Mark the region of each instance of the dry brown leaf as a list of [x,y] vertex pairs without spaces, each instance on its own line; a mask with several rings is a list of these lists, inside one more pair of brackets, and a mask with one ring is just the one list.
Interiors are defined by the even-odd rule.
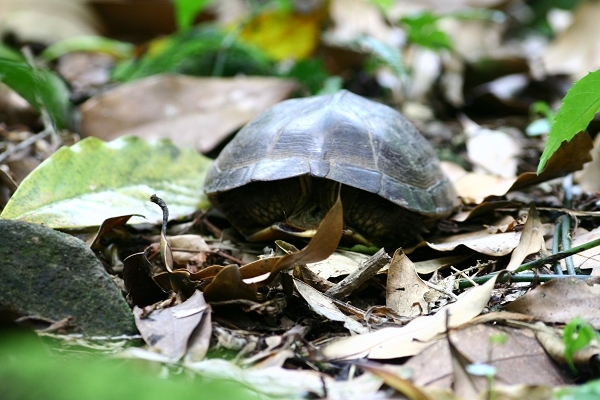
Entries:
[[148,262],[144,253],[140,252],[132,255],[124,259],[123,277],[127,298],[132,302],[134,306],[141,307],[145,307],[166,299],[168,295],[157,283],[151,275],[151,266]]
[[188,348],[184,358],[185,362],[196,362],[204,359],[209,349],[212,335],[212,316],[211,312],[204,312],[201,321],[193,332],[188,341]]
[[312,310],[330,320],[343,322],[345,327],[352,332],[357,333],[366,333],[370,330],[365,326],[364,326],[359,322],[347,316],[340,311],[330,298],[308,285],[296,279],[294,281],[294,285],[297,291],[308,304]]
[[504,178],[488,174],[480,173],[467,173],[454,182],[455,189],[460,197],[464,199],[465,202],[472,204],[479,204],[486,198],[490,196],[501,196],[507,193],[515,182],[515,178]]
[[594,146],[588,133],[583,132],[578,134],[569,142],[563,142],[560,147],[553,155],[539,176],[534,172],[523,173],[516,178],[505,178],[479,173],[468,173],[453,183],[458,193],[466,202],[477,204],[482,202],[488,196],[503,196],[508,192],[522,189],[526,187],[553,179],[581,169],[583,165],[591,160],[590,151]]
[[506,310],[523,313],[533,316],[542,321],[566,323],[577,316],[582,316],[596,329],[600,329],[600,285],[593,283],[598,278],[592,278],[588,282],[572,278],[566,278],[552,280],[536,288],[504,307]]
[[590,71],[594,71],[600,67],[599,46],[597,39],[600,35],[600,26],[598,22],[600,15],[600,4],[593,2],[580,2],[574,12],[574,19],[570,27],[556,36],[554,40],[546,49],[542,57],[546,73],[551,75],[568,74],[574,79],[580,79]]
[[516,270],[527,256],[541,251],[546,252],[544,237],[543,238],[544,229],[534,204],[532,203],[530,207],[527,220],[524,226],[518,246],[514,249],[509,263],[505,270],[512,271]]
[[543,170],[539,175],[534,172],[522,173],[517,179],[510,189],[511,191],[518,190],[526,187],[553,179],[581,169],[585,163],[591,161],[591,157],[590,152],[593,148],[593,142],[589,134],[585,132],[580,132],[569,142],[563,141],[558,149],[551,157]]
[[424,294],[430,290],[430,289],[416,273],[415,266],[407,256],[403,253],[401,249],[397,249],[389,265],[388,276],[386,286],[386,306],[392,309],[400,316],[413,317],[429,313],[428,303],[424,300]]
[[204,299],[201,292],[197,292],[185,302],[173,307],[152,311],[149,316],[143,317],[144,310],[136,306],[134,310],[135,323],[146,344],[152,349],[167,357],[173,362],[180,360],[188,350],[188,344],[190,337],[201,338],[206,338],[206,333],[194,333],[197,328],[206,329],[211,329],[211,325],[200,324],[204,314],[209,308]]
[[436,243],[426,243],[429,247],[438,251],[451,251],[461,245],[463,245],[479,253],[494,256],[503,256],[512,252],[514,248],[518,245],[521,233],[517,232],[496,233],[494,234],[490,233],[486,230],[479,231],[456,235],[437,240]]
[[[393,327],[380,329],[379,331],[338,340],[324,347],[321,352],[327,359],[351,359],[367,357],[374,359],[386,359],[403,357],[416,354],[429,345],[427,342],[439,334],[445,332],[446,326],[455,327],[467,322],[478,315],[488,303],[496,279],[495,277],[483,285],[472,288],[465,293],[454,303],[443,307],[434,315],[417,317],[404,327],[398,328]],[[450,316],[447,324],[446,315]]]
[[161,138],[170,138],[179,147],[193,147],[202,152],[210,151],[230,134],[274,104],[288,97],[295,88],[295,82],[288,80],[266,77],[204,78],[174,75],[158,75],[125,84],[94,97],[80,106],[82,118],[81,129],[84,135],[97,137],[107,141],[127,134],[131,134],[149,140]]
[[268,356],[263,359],[259,362],[254,365],[253,364],[253,368],[261,368],[282,367],[286,360],[294,357],[295,355],[293,351],[289,349],[281,349],[283,350],[274,351]]
[[431,399],[409,380],[404,375],[409,375],[405,372],[404,374],[400,373],[407,370],[405,369],[401,370],[399,374],[397,371],[398,367],[387,364],[376,364],[371,362],[369,363],[364,363],[360,364],[360,367],[381,378],[386,384],[394,389],[410,400],[427,400]]
[[336,249],[341,239],[343,230],[343,210],[341,200],[338,194],[337,200],[320,223],[314,236],[305,248],[300,251],[279,257],[273,257],[255,261],[240,268],[241,273],[246,282],[254,282],[262,284],[268,283],[278,272],[292,268],[296,265],[303,264],[314,263],[328,258]]
[[477,394],[482,392],[488,385],[486,377],[473,375],[468,373],[467,369],[469,365],[474,363],[473,360],[463,354],[456,346],[451,339],[455,335],[446,336],[446,342],[450,355],[452,370],[452,388],[455,394],[461,398],[470,399],[476,397]]
[[98,34],[102,27],[97,17],[85,2],[69,0],[1,0],[0,5],[0,31],[3,35],[7,32],[14,34],[22,41],[50,44],[59,40],[77,36]]
[[518,157],[521,147],[513,137],[506,133],[498,130],[487,129],[482,127],[466,117],[462,116],[460,121],[467,136],[467,141],[466,146],[469,159],[474,165],[474,172],[486,173],[503,178],[514,178],[516,175]]
[[188,363],[184,366],[208,379],[229,379],[235,382],[243,382],[256,388],[262,393],[278,398],[288,398],[305,397],[307,393],[312,393],[322,398],[341,399],[348,397],[366,399],[374,398],[375,394],[381,387],[383,382],[379,377],[367,372],[353,379],[337,381],[328,375],[312,370],[304,370],[281,368],[274,367],[259,369],[250,368],[244,369],[229,361],[216,358],[194,363]]
[[236,299],[245,299],[254,301],[258,301],[258,297],[256,284],[252,283],[245,283],[240,272],[240,268],[236,265],[228,265],[219,271],[210,284],[207,285],[203,292],[205,297],[209,302],[233,300]]
[[338,277],[342,275],[348,275],[356,270],[362,262],[368,258],[366,255],[358,253],[354,253],[346,251],[337,251],[326,259],[315,263],[308,263],[306,267],[324,279],[328,279],[332,277]]
[[143,217],[142,215],[136,214],[127,215],[114,217],[106,219],[102,224],[95,235],[89,238],[86,242],[90,247],[95,250],[100,247],[100,240],[106,235],[114,228],[118,226],[123,226],[128,222],[130,218],[134,216]]
[[208,252],[211,250],[202,236],[190,234],[185,235],[169,236],[169,241],[172,249],[174,261],[179,264],[186,265],[191,258],[202,252]]
[[597,135],[594,140],[594,144],[591,153],[592,161],[584,165],[583,169],[575,174],[576,181],[578,182],[583,191],[596,192],[600,192],[600,135]]
[[[600,276],[600,248],[594,246],[593,248],[583,251],[572,256],[573,263],[576,268],[587,269],[592,269],[591,276]],[[588,232],[578,227],[573,234],[572,232],[572,238],[571,247],[578,246],[600,238],[600,227]],[[567,270],[564,264],[564,260],[561,260],[561,265],[563,265],[563,270]],[[552,245],[551,241],[548,245]]]
[[394,31],[386,22],[382,14],[376,5],[360,0],[330,0],[329,12],[330,17],[335,27],[325,33],[326,41],[336,43],[348,43],[363,35],[368,35],[384,43],[390,44],[398,44],[393,42],[395,38]]
[[[449,35],[455,51],[462,59],[467,61],[476,62],[483,58],[494,57],[498,57],[497,54],[502,52],[502,36],[506,25],[502,23],[492,23],[488,20],[466,20],[462,18],[457,18],[447,17],[441,19],[439,23],[439,28]],[[462,6],[452,8],[459,8],[464,7],[464,1]],[[443,4],[447,2],[437,2],[437,4]],[[455,4],[459,2],[452,2]]]
[[426,275],[453,265],[455,265],[471,257],[471,254],[466,254],[462,255],[459,255],[439,258],[416,262],[414,263],[415,269],[418,274]]
[[[496,384],[522,384],[555,386],[567,383],[567,377],[563,375],[559,367],[550,360],[533,335],[528,331],[482,324],[478,324],[460,330],[451,334],[451,340],[464,356],[473,362],[488,363],[497,369]],[[446,389],[451,387],[453,379],[453,369],[446,339],[440,339],[421,353],[411,358],[405,365],[413,369],[413,382],[419,387]],[[491,340],[492,336],[504,336],[506,340],[505,344],[494,344]]]
[[[498,201],[491,201],[480,204],[469,211],[461,212],[453,215],[451,219],[458,222],[462,222],[486,215],[493,215],[498,208],[520,208],[524,205],[519,202],[500,200]],[[503,225],[507,225],[513,223],[515,219],[509,216],[505,216],[498,220],[493,222],[494,226]],[[506,232],[506,229],[501,229],[497,232]]]
[[453,184],[459,179],[467,174],[467,171],[460,165],[453,162],[447,161],[441,161],[440,166],[443,172],[449,179]]

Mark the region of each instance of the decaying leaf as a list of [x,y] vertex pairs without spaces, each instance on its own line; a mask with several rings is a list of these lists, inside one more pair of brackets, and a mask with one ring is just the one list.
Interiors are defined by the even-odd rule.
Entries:
[[135,307],[145,307],[166,299],[168,296],[154,280],[151,275],[151,268],[144,253],[136,253],[124,259],[123,278],[128,297]]
[[[375,359],[386,359],[403,357],[416,354],[428,346],[427,342],[439,334],[445,332],[446,327],[455,327],[467,322],[479,314],[488,303],[495,281],[495,277],[484,285],[470,289],[465,293],[454,303],[443,307],[434,315],[417,317],[404,327],[398,328],[383,328],[374,332],[338,340],[324,347],[322,351],[324,356],[330,359],[352,359],[365,357]],[[446,321],[446,315],[449,315],[449,321]]]
[[[532,332],[524,329],[517,329],[480,323],[460,329],[450,335],[452,342],[463,355],[472,362],[489,364],[496,368],[495,380],[497,384],[560,385],[567,382],[567,378],[558,366],[552,362],[535,338]],[[413,382],[420,387],[429,388],[450,389],[454,379],[451,356],[447,341],[442,338],[419,354],[410,359],[405,365],[413,370]],[[493,338],[502,338],[505,342],[498,341]]]
[[483,128],[466,117],[462,117],[461,122],[468,137],[466,146],[469,158],[475,167],[475,172],[482,172],[503,178],[513,178],[516,176],[517,164],[517,157],[520,152],[520,146],[513,137],[502,131]]
[[578,316],[582,316],[596,329],[600,329],[600,286],[594,283],[597,278],[593,278],[588,282],[572,278],[553,280],[539,286],[525,295],[505,306],[506,310],[528,314],[544,322],[556,322],[565,323]]
[[453,183],[459,196],[469,203],[478,204],[484,201],[484,199],[490,196],[501,196],[507,193],[515,182],[515,178],[505,178],[483,173],[471,172],[462,176]]
[[383,248],[367,259],[359,265],[357,269],[353,271],[341,281],[326,291],[326,294],[335,298],[340,299],[348,296],[358,288],[364,284],[387,265],[390,259]]
[[310,393],[315,394],[322,397],[326,395],[331,398],[343,398],[349,395],[365,398],[372,397],[379,389],[383,383],[382,379],[368,372],[351,380],[337,381],[328,375],[312,370],[296,370],[273,367],[261,369],[248,368],[244,369],[229,361],[215,358],[192,363],[186,363],[186,367],[204,377],[211,379],[229,379],[235,382],[242,382],[260,392],[268,395],[282,398],[305,397]]
[[465,255],[460,255],[437,258],[423,261],[415,262],[414,264],[416,272],[423,275],[429,274],[442,269],[450,266],[455,265],[466,260],[472,256],[469,254],[463,254]]
[[101,239],[111,231],[114,227],[125,225],[129,221],[131,217],[135,216],[140,217],[144,216],[137,214],[133,214],[129,215],[119,216],[115,217],[106,219],[102,224],[95,235],[91,237],[86,241],[93,250],[95,250],[99,247]]
[[186,265],[190,259],[201,253],[209,252],[211,250],[204,238],[200,235],[186,234],[184,235],[169,236],[169,242],[172,249],[174,260],[177,264]]
[[530,207],[527,220],[524,226],[518,246],[514,249],[509,263],[506,268],[507,271],[512,271],[516,270],[527,256],[541,251],[546,252],[544,237],[543,238],[544,230],[535,205],[532,203]]
[[583,169],[575,174],[576,179],[583,191],[597,192],[600,191],[600,136],[597,135],[594,139],[594,146],[591,152],[592,161],[584,165]]
[[128,136],[107,143],[95,138],[87,138],[73,146],[61,148],[31,173],[22,183],[2,212],[1,217],[42,224],[55,228],[99,226],[107,219],[120,215],[139,214],[145,215],[147,219],[129,222],[162,222],[162,213],[147,200],[154,193],[168,200],[172,218],[191,214],[202,205],[203,194],[202,189],[203,176],[211,161],[190,149],[179,149],[166,140],[148,143],[136,137]]
[[343,322],[345,327],[352,332],[362,334],[366,333],[370,330],[359,322],[347,316],[339,310],[330,298],[306,284],[298,280],[294,280],[295,287],[299,294],[305,299],[312,310],[330,320]]
[[[201,324],[201,320],[210,313],[210,308],[205,302],[201,292],[197,291],[193,296],[183,303],[170,308],[155,310],[143,318],[144,310],[136,306],[134,310],[135,321],[137,327],[148,346],[166,357],[172,362],[176,362],[184,356],[191,346],[194,350],[193,358],[197,359],[201,354],[198,348],[208,348],[208,343],[211,334],[196,332],[197,329],[211,329],[210,324]],[[190,338],[206,341],[203,346],[197,343],[190,342]]]
[[43,43],[50,43],[60,39],[81,35],[90,35],[95,34],[101,29],[99,20],[86,3],[73,2],[69,0],[4,0],[0,12],[0,20],[2,20],[2,35],[6,32],[12,32],[24,41]]
[[454,182],[457,191],[460,196],[473,202],[478,203],[491,196],[504,196],[507,192],[518,190],[565,175],[571,172],[580,170],[585,163],[591,161],[590,151],[593,147],[593,142],[587,133],[583,132],[578,134],[569,142],[562,142],[558,150],[554,153],[541,173],[529,172],[519,175],[516,179],[498,177],[477,173],[468,173]]
[[298,265],[324,260],[334,252],[342,236],[343,224],[343,213],[341,201],[339,195],[337,200],[321,222],[314,236],[303,250],[277,257],[271,257],[258,260],[240,267],[233,265],[208,269],[189,275],[192,280],[207,280],[211,281],[203,291],[208,301],[221,301],[239,298],[253,300],[257,300],[257,285],[267,285],[280,272]]
[[487,377],[473,375],[468,372],[468,367],[473,364],[473,361],[463,354],[454,344],[451,338],[452,335],[447,335],[445,339],[449,350],[452,367],[453,380],[452,385],[453,392],[458,396],[462,398],[473,398],[479,393],[483,391],[488,385]]
[[246,283],[242,280],[242,276],[240,272],[240,268],[236,265],[229,265],[220,270],[209,285],[204,290],[204,294],[207,300],[211,302],[218,301],[223,301],[237,299],[245,299],[254,301],[258,301],[257,286],[255,283]]
[[374,4],[358,0],[333,0],[330,5],[329,12],[335,27],[329,30],[326,34],[326,38],[329,42],[338,43],[347,43],[361,36],[368,35],[384,43],[393,44],[394,37],[392,28],[386,23],[384,17]]
[[600,15],[600,4],[584,2],[579,4],[574,14],[574,19],[571,25],[565,30],[556,36],[553,42],[546,48],[542,57],[546,73],[551,74],[569,74],[575,79],[579,79],[589,72],[595,70],[600,67],[600,63],[596,56],[597,48],[597,43],[589,38],[600,36],[600,27],[597,22]]
[[[372,362],[360,364],[360,367],[379,377],[389,386],[393,388],[410,400],[428,400],[431,398],[424,393],[423,393],[421,389],[412,383],[408,378],[409,373],[402,367],[393,367],[389,365],[376,364]],[[397,372],[398,368],[403,368],[402,370]],[[405,372],[403,377],[401,371]]]
[[367,255],[345,251],[336,250],[331,256],[324,260],[317,262],[307,264],[307,268],[324,279],[334,278],[343,275],[348,275],[357,269],[361,262],[367,259]]
[[476,252],[492,256],[503,256],[511,253],[517,246],[520,238],[520,232],[490,233],[487,229],[473,232],[451,236],[446,238],[439,239],[434,243],[427,243],[428,246],[439,251],[449,251],[453,250],[459,246],[463,245]]
[[593,148],[593,142],[589,134],[585,132],[580,132],[573,137],[570,141],[563,141],[558,148],[552,155],[543,169],[539,174],[532,172],[524,173],[520,175],[512,186],[510,190],[518,190],[527,187],[559,177],[567,175],[569,173],[580,170],[584,164],[592,160],[590,152]]
[[104,140],[111,140],[124,135],[133,135],[149,140],[168,138],[180,147],[191,147],[201,152],[208,152],[237,129],[272,105],[288,97],[295,87],[295,83],[288,80],[266,77],[206,78],[172,75],[159,75],[142,79],[123,85],[92,98],[79,107],[82,115],[81,130],[87,136],[94,136]]
[[[591,269],[591,275],[596,276],[600,275],[600,250],[596,247],[583,251],[572,256],[573,263],[576,268],[587,269]],[[592,229],[594,230],[588,232],[583,229],[579,228],[572,233],[572,239],[571,246],[573,247],[581,245],[597,239],[600,237],[600,228]],[[564,264],[564,260],[561,260],[561,264]],[[563,270],[567,268],[563,266]]]
[[397,250],[394,255],[389,267],[386,288],[386,306],[392,309],[398,314],[402,316],[412,317],[429,313],[429,309],[428,305],[424,298],[424,294],[430,290],[430,289],[417,274],[414,264],[410,260],[401,250]]
[[343,229],[343,211],[340,196],[325,216],[319,225],[317,232],[305,248],[298,252],[288,254],[281,257],[273,257],[255,261],[240,268],[241,276],[248,282],[260,282],[260,284],[266,284],[279,272],[293,267],[298,264],[306,264],[321,261],[332,255],[341,240]]

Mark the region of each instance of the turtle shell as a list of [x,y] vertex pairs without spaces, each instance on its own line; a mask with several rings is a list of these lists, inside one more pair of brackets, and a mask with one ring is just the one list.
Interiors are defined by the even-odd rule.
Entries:
[[[345,198],[366,192],[376,196],[367,196],[351,205],[342,197],[345,210],[353,208],[353,213],[367,212],[367,217],[354,216],[354,220],[361,219],[373,224],[373,218],[388,219],[391,214],[402,216],[392,224],[410,224],[413,236],[431,222],[448,215],[455,206],[456,194],[451,184],[440,169],[439,162],[432,147],[410,122],[394,109],[343,90],[333,94],[284,101],[272,107],[247,124],[223,150],[212,166],[206,177],[205,190],[211,200],[243,234],[250,235],[262,225],[288,218],[293,212],[289,203],[301,198],[305,201],[318,201],[319,196],[305,196],[307,179],[321,183],[311,186],[327,192],[325,182],[338,182],[352,194],[346,194]],[[357,205],[375,201],[370,211]],[[362,234],[360,227],[353,227]],[[406,227],[396,226],[400,231]]]

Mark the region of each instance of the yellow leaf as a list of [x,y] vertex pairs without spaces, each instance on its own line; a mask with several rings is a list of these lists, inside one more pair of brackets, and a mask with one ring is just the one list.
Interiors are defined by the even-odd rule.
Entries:
[[260,14],[249,21],[244,27],[240,35],[241,40],[259,47],[271,58],[277,61],[288,59],[300,60],[309,57],[315,50],[319,42],[320,25],[324,14],[320,8],[310,13],[304,14],[282,10],[271,11]]

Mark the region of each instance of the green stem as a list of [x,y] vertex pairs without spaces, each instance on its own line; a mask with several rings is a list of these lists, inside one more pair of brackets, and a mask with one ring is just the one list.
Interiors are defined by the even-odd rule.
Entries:
[[[512,274],[507,274],[496,281],[499,282],[505,282],[509,280],[515,281],[523,279],[514,274],[528,270],[541,267],[547,264],[552,264],[562,259],[595,247],[600,246],[600,238],[588,242],[563,251],[520,265]],[[572,277],[578,279],[587,279],[588,275],[536,275],[540,281],[545,281],[551,279]],[[505,271],[501,271],[471,279],[478,284],[483,284],[496,275],[501,272],[507,272]],[[459,288],[464,288],[472,286],[471,282],[467,280],[459,280]],[[534,277],[525,275],[525,281],[533,280]]]

